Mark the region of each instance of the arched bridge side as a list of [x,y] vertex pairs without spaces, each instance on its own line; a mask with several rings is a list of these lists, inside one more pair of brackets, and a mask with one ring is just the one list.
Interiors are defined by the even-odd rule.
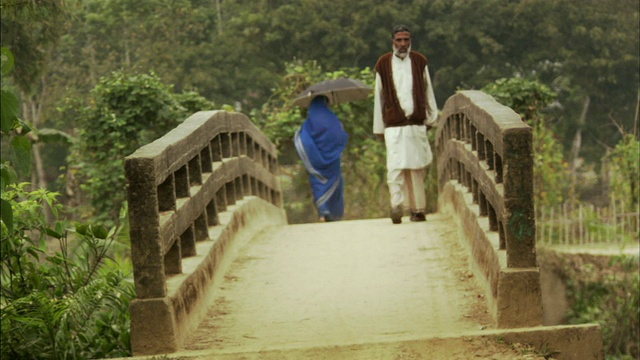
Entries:
[[490,96],[479,91],[461,91],[448,99],[440,116],[436,138],[436,147],[438,152],[439,200],[439,211],[452,213],[459,222],[462,237],[467,243],[472,252],[477,271],[486,282],[489,303],[499,327],[518,327],[542,325],[542,313],[540,284],[535,251],[535,222],[533,198],[533,175],[532,130],[513,110],[498,103]]
[[258,232],[261,226],[286,223],[281,190],[276,177],[277,158],[275,145],[243,114],[220,111],[197,112],[161,138],[137,150],[124,161],[128,188],[131,247],[136,296],[131,305],[131,337],[133,353],[138,356],[174,352],[181,346],[186,335],[196,327],[206,306],[206,296],[224,254],[234,238]]

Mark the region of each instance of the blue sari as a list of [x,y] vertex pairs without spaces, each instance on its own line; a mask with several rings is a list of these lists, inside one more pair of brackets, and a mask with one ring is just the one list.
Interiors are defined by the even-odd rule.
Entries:
[[347,144],[348,136],[336,114],[329,110],[326,97],[316,97],[312,101],[308,111],[308,117],[294,136],[294,143],[297,151],[310,177],[310,181],[315,203],[320,217],[324,217],[328,221],[340,220],[344,214],[344,185],[341,170],[341,155]]

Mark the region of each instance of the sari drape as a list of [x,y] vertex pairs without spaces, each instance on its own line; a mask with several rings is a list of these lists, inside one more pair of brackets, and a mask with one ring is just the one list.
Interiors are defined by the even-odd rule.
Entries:
[[315,204],[318,210],[319,215],[329,221],[340,220],[344,214],[344,183],[341,168],[341,156],[347,144],[348,136],[336,114],[329,109],[325,97],[316,97],[312,101],[308,111],[308,117],[299,130],[295,133],[294,142],[297,151],[310,177],[310,182]]

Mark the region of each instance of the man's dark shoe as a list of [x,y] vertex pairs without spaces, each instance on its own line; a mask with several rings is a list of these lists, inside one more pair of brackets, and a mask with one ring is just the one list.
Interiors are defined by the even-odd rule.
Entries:
[[390,212],[390,217],[392,221],[393,224],[399,224],[402,222],[402,218],[403,212],[401,207],[394,207],[396,208],[392,208]]
[[415,222],[421,222],[426,221],[426,218],[424,213],[420,212],[412,212],[410,217],[410,221]]

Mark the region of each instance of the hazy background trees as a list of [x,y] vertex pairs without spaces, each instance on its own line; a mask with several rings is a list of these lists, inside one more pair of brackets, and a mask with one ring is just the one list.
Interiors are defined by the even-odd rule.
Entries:
[[[175,0],[48,0],[27,8],[22,1],[2,0],[2,44],[14,52],[18,66],[11,81],[22,93],[22,117],[41,129],[52,128],[72,135],[76,133],[79,120],[57,110],[67,101],[89,104],[91,91],[103,77],[117,70],[129,75],[153,72],[176,92],[194,91],[219,106],[227,104],[248,114],[260,112],[286,74],[286,62],[314,60],[323,71],[372,67],[380,54],[390,49],[390,29],[394,24],[405,23],[413,29],[413,47],[427,55],[439,104],[458,89],[480,88],[498,79],[517,76],[539,80],[558,93],[548,120],[553,125],[567,160],[574,171],[594,166],[608,150],[612,150],[625,133],[637,133],[638,79],[638,3],[634,0],[521,0],[414,1],[348,0],[339,2],[330,0],[233,1]],[[40,185],[52,188],[66,170],[65,145],[43,145],[42,159],[35,159],[35,177]],[[48,15],[35,22],[25,20],[31,11]]]

